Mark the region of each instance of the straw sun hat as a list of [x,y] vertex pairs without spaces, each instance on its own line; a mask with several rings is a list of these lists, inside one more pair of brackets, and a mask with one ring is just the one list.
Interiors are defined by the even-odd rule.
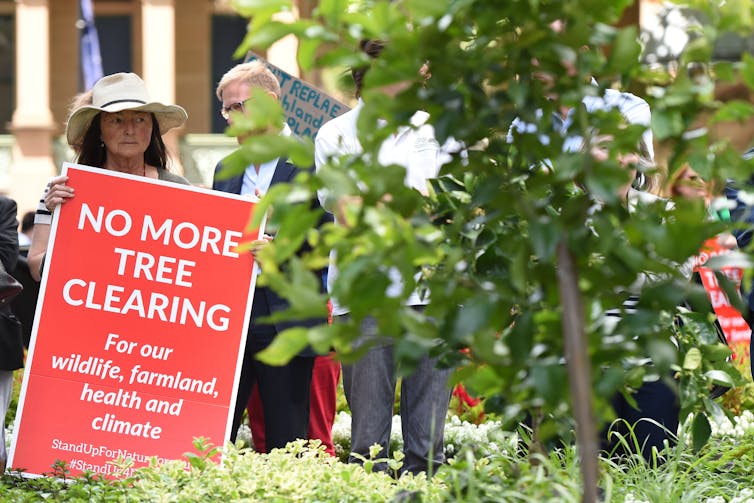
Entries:
[[145,84],[141,78],[133,73],[117,73],[103,77],[92,87],[92,103],[78,108],[73,112],[68,121],[66,129],[67,142],[72,145],[82,140],[93,119],[99,112],[117,112],[125,110],[141,111],[154,113],[160,128],[160,134],[164,134],[172,128],[181,126],[187,121],[187,113],[182,107],[175,105],[166,105],[150,100]]

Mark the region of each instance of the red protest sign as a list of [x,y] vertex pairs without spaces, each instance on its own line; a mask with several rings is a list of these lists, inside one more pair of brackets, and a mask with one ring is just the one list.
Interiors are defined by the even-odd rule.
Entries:
[[245,232],[254,204],[239,196],[171,184],[66,163],[63,170],[77,193],[55,212],[9,460],[7,466],[33,474],[49,473],[54,462],[65,461],[73,475],[89,470],[111,476],[115,470],[112,459],[133,458],[135,467],[145,466],[153,455],[160,460],[181,459],[197,436],[221,446],[229,436],[237,381],[251,307],[255,272],[251,254],[234,251],[237,245],[258,235]]
[[[751,336],[751,329],[739,311],[732,306],[727,296],[718,283],[714,270],[703,266],[712,257],[728,253],[727,249],[722,246],[716,237],[705,241],[701,254],[696,258],[695,269],[699,274],[702,284],[708,294],[714,311],[729,344],[744,342],[748,344]],[[741,267],[725,266],[720,269],[733,283],[740,287],[743,271]]]

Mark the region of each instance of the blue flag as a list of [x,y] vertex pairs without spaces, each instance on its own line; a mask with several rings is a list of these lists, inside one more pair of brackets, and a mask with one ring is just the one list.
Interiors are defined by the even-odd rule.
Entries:
[[81,30],[80,43],[80,58],[84,85],[86,90],[91,89],[98,80],[103,77],[102,61],[98,36],[94,20],[92,0],[81,0],[80,7],[81,19],[79,25]]

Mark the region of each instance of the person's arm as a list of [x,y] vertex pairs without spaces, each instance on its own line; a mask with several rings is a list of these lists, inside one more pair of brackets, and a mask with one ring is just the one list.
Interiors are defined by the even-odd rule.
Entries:
[[[314,153],[315,165],[315,169],[317,172],[327,163],[329,158],[339,152],[339,146],[332,141],[325,128],[325,133],[321,129],[315,138],[315,148]],[[325,187],[317,191],[317,197],[322,208],[328,211],[332,210],[327,203],[329,192]]]
[[66,185],[68,180],[68,176],[59,176],[52,179],[46,187],[36,212],[35,219],[35,223],[32,235],[32,242],[27,256],[30,273],[33,279],[40,282],[41,276],[41,267],[47,250],[50,233],[50,228],[52,220],[52,211],[59,205],[74,196],[74,189]]
[[[315,140],[315,168],[317,172],[329,161],[347,153],[342,145],[340,137],[336,134],[338,130],[332,131],[328,130],[324,135],[321,129]],[[322,208],[326,211],[334,215],[334,220],[341,225],[347,225],[347,214],[350,210],[349,207],[357,207],[361,205],[362,198],[356,195],[341,197],[337,201],[333,201],[328,188],[322,188],[317,191],[317,197]]]
[[46,253],[50,234],[51,224],[36,223],[33,228],[32,241],[27,257],[30,274],[35,281],[41,281],[41,266]]

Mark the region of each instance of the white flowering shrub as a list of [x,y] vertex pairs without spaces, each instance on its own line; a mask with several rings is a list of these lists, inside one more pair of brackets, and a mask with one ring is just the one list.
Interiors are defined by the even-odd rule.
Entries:
[[739,494],[731,499],[728,503],[754,503],[754,490],[750,489],[743,489]]
[[633,493],[628,493],[624,499],[624,503],[651,503],[646,500],[642,499],[637,499]]
[[740,415],[734,416],[732,422],[727,419],[711,422],[712,436],[717,437],[743,438],[749,436],[754,436],[754,414],[749,410],[744,410]]
[[[461,419],[457,416],[448,414],[444,435],[444,449],[445,457],[449,459],[455,456],[462,446],[469,446],[482,455],[488,455],[498,451],[502,448],[508,449],[515,448],[518,441],[518,434],[504,431],[500,422],[492,420],[477,425]],[[347,461],[350,451],[351,417],[347,412],[341,411],[336,416],[333,428],[333,441],[337,457],[343,461]],[[392,421],[389,456],[396,451],[402,450],[403,442],[400,415],[394,415]],[[386,456],[383,452],[380,456]]]
[[[336,456],[342,461],[347,462],[350,451],[351,442],[350,438],[351,434],[351,417],[349,412],[341,411],[336,414],[332,432],[333,442]],[[380,453],[379,457],[386,457],[396,451],[400,451],[403,446],[401,421],[399,415],[394,415],[392,419],[390,442],[390,453]]]
[[743,489],[741,492],[729,499],[727,499],[723,496],[715,496],[704,500],[703,503],[754,503],[754,490],[748,489]]

